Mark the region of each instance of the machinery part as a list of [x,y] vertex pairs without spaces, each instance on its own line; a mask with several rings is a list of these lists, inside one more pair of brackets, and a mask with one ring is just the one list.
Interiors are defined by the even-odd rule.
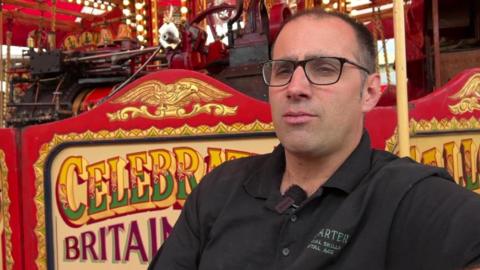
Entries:
[[173,22],[167,22],[163,24],[162,25],[159,30],[160,38],[160,45],[165,49],[169,48],[174,49],[181,43],[181,39],[179,30]]
[[39,53],[36,52],[32,49],[30,49],[27,54],[30,58],[30,71],[32,75],[40,75],[54,73],[58,73],[62,71],[62,55],[60,51],[56,50]]
[[90,110],[96,106],[96,104],[111,92],[113,88],[112,86],[106,86],[104,87],[98,87],[91,89],[85,89],[74,99],[72,109],[73,115],[77,115],[83,112]]

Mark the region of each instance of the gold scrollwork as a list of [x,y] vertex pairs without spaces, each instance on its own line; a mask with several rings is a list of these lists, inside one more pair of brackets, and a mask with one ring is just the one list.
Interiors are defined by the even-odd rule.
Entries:
[[480,121],[474,117],[468,119],[462,118],[458,119],[456,118],[448,119],[444,119],[438,120],[434,118],[430,121],[424,120],[416,121],[412,119],[410,122],[410,133],[413,137],[418,133],[424,133],[433,132],[437,133],[441,132],[464,131],[476,130],[480,129]]
[[462,114],[466,112],[472,112],[475,110],[480,110],[480,104],[478,103],[478,99],[475,97],[468,97],[463,99],[458,103],[454,105],[449,105],[449,107],[450,111],[454,114]]
[[111,114],[109,112],[107,115],[110,121],[125,121],[131,118],[132,119],[140,117],[156,120],[168,118],[185,118],[194,116],[203,113],[212,114],[216,116],[222,116],[235,115],[238,107],[231,107],[220,104],[209,103],[204,105],[196,104],[192,107],[192,111],[188,112],[183,108],[159,107],[153,114],[149,112],[147,106],[133,107],[127,107],[117,111]]
[[[480,121],[474,117],[467,119],[463,118],[457,119],[458,118],[436,120],[438,119],[434,118],[430,120],[421,120],[417,121],[413,119],[410,120],[409,125],[410,130],[409,132],[411,137],[414,137],[420,133],[426,134],[431,133],[436,133],[461,131],[465,131],[480,130]],[[393,152],[397,150],[396,148],[398,143],[398,133],[396,128],[393,135],[390,138],[386,140],[385,147],[385,151]]]
[[[231,94],[224,92],[205,82],[194,78],[183,78],[171,84],[165,84],[159,81],[153,80],[144,82],[135,88],[114,100],[110,103],[127,105],[125,104],[139,103],[146,104],[139,107],[130,106],[117,111],[113,113],[108,113],[107,115],[110,121],[124,121],[130,118],[143,117],[156,120],[167,118],[182,118],[191,117],[201,113],[209,113],[218,116],[236,115],[237,107],[230,107],[222,104],[208,103],[200,106],[199,102],[210,102],[216,100],[220,100],[231,96]],[[185,107],[194,102],[192,110],[188,113]],[[156,106],[154,114],[149,111],[148,106]]]
[[449,105],[449,108],[452,113],[456,115],[461,114],[468,112],[472,112],[476,110],[480,110],[480,105],[478,99],[480,96],[480,73],[476,73],[468,80],[460,91],[450,97],[451,98],[456,100],[460,100],[459,102],[453,105]]
[[10,198],[8,194],[9,190],[8,175],[8,168],[5,161],[5,153],[0,149],[0,178],[1,188],[0,197],[1,195],[0,204],[0,209],[1,213],[0,217],[1,221],[0,224],[3,224],[3,228],[5,232],[5,254],[6,258],[5,265],[8,270],[12,269],[14,262],[12,254],[12,238],[11,240],[12,231],[10,225],[10,215],[9,208],[11,203]]

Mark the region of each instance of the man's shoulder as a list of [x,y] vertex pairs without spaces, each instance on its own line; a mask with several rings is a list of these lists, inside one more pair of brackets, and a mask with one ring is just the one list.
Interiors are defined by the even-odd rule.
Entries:
[[480,212],[480,195],[467,189],[452,181],[447,181],[443,178],[432,174],[414,184],[402,198],[401,202],[395,212],[395,217],[392,227],[391,241],[392,245],[392,256],[396,255],[401,262],[407,256],[412,257],[412,262],[428,262],[430,266],[424,269],[459,269],[469,264],[480,262],[480,243],[477,237],[480,233],[480,216],[476,213]]
[[[449,192],[457,194],[457,196],[469,196],[464,194],[469,192],[456,185],[453,179],[444,168],[426,165],[417,162],[409,158],[400,158],[390,153],[383,151],[374,151],[370,176],[366,180],[363,187],[375,190],[374,197],[383,200],[387,197],[390,200],[400,202],[406,198],[411,199],[413,194],[420,196],[436,196],[441,198],[444,194]],[[432,187],[430,191],[428,187]]]
[[438,209],[448,212],[447,208],[453,212],[457,209],[464,206],[467,201],[471,202],[471,207],[480,210],[480,196],[477,194],[457,184],[449,173],[443,168],[421,164],[409,158],[399,158],[390,153],[382,151],[378,151],[378,165],[376,177],[380,185],[381,192],[388,193],[389,189],[393,193],[399,193],[403,191],[402,200],[402,206],[408,205],[407,209],[418,209],[418,207],[433,206]]
[[[461,207],[462,205],[466,205],[467,201],[471,201],[478,211],[480,211],[480,195],[473,191],[459,185],[454,181],[445,181],[444,178],[436,176],[430,176],[415,185],[406,197],[405,200],[415,201],[419,204],[429,203],[434,204],[438,203],[436,207],[443,207],[450,208]],[[448,203],[444,202],[448,201]]]
[[394,180],[403,181],[416,181],[425,179],[431,177],[438,179],[445,179],[452,183],[453,179],[444,168],[422,164],[407,157],[401,158],[389,152],[378,150],[374,150],[372,160],[372,171],[375,171],[375,174]]

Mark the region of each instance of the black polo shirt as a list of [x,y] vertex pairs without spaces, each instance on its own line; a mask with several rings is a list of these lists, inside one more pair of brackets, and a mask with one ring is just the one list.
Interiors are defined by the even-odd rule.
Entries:
[[189,197],[172,233],[150,265],[150,269],[200,269],[205,270],[228,269],[370,269],[455,269],[471,264],[480,264],[480,196],[459,187],[442,170],[417,164],[405,159],[400,159],[386,152],[371,150],[369,136],[365,133],[358,146],[350,156],[322,187],[305,201],[299,208],[279,213],[274,209],[282,198],[279,190],[285,163],[284,150],[280,145],[270,154],[235,160],[224,164],[205,177]]

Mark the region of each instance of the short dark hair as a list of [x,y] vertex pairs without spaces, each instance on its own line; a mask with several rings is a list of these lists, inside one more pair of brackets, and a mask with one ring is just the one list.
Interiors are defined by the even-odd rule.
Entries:
[[[278,32],[277,37],[281,32],[285,26],[292,22],[304,17],[309,17],[318,19],[331,18],[336,18],[340,19],[349,25],[354,30],[359,47],[360,50],[359,55],[361,63],[372,73],[376,70],[376,59],[377,55],[376,48],[372,34],[364,24],[345,14],[337,12],[328,12],[322,9],[317,8],[299,12],[288,18],[283,24]],[[276,39],[272,46],[272,54],[275,45]]]

